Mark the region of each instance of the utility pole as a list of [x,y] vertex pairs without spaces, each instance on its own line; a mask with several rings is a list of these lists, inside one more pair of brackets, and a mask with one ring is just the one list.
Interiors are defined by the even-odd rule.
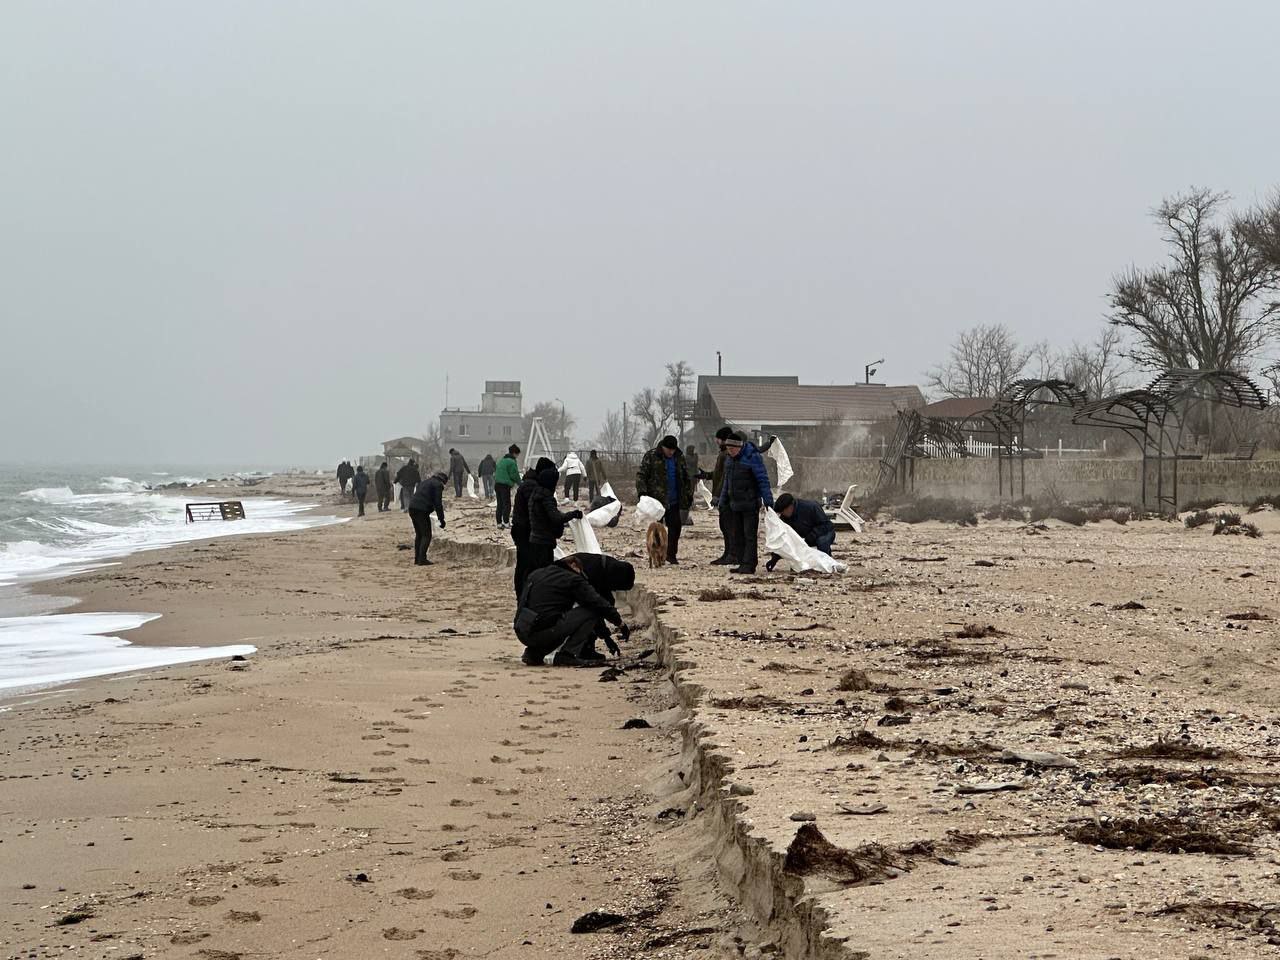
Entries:
[[716,352],[717,358],[717,376],[722,376],[722,355],[721,351],[717,350]]
[[622,444],[623,452],[629,452],[628,437],[628,427],[627,402],[624,401],[622,407]]

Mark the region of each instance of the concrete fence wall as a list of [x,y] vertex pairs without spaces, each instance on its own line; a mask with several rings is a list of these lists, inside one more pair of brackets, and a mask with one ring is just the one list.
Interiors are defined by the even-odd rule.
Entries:
[[[1039,497],[1052,493],[1065,500],[1141,503],[1142,460],[1136,459],[1049,459],[1025,460],[1026,496]],[[1181,505],[1194,500],[1211,499],[1229,502],[1248,502],[1261,495],[1280,494],[1280,460],[1237,461],[1205,460],[1178,463],[1178,497]],[[995,459],[971,458],[959,460],[916,460],[914,475],[914,491],[917,495],[958,498],[984,503],[998,500],[998,464]],[[793,463],[798,476],[787,488],[806,494],[842,490],[850,484],[859,484],[859,493],[869,494],[879,481],[879,461],[859,458],[838,459],[798,458]],[[1154,463],[1147,468],[1148,505],[1154,508],[1157,477]],[[1173,464],[1165,463],[1163,480],[1167,492],[1173,480]],[[1009,488],[1007,475],[1004,486],[1006,500]]]

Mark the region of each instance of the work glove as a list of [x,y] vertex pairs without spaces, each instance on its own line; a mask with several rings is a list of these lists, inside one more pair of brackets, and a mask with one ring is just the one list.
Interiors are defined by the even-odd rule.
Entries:
[[624,622],[619,626],[619,635],[624,642],[630,639],[631,629],[629,625]]
[[605,636],[604,641],[606,647],[615,657],[620,655],[621,651],[617,643],[613,640],[611,636]]
[[778,557],[774,557],[765,563],[765,568],[767,572],[772,572],[778,562],[779,558]]
[[441,529],[445,529],[446,525],[445,521],[441,519],[440,523],[440,527]]
[[582,520],[584,517],[583,510],[578,509],[571,512],[568,516],[570,520]]

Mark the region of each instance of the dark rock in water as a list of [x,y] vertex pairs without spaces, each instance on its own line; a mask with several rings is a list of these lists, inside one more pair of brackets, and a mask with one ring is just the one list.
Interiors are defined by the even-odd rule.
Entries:
[[621,924],[627,921],[627,917],[605,911],[593,910],[577,918],[571,927],[570,933],[578,934],[594,932]]
[[622,730],[641,729],[648,729],[652,727],[647,721],[642,718],[632,718],[623,723]]

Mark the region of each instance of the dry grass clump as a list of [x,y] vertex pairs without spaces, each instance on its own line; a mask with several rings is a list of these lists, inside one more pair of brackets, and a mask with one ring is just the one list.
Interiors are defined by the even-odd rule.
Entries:
[[893,518],[906,523],[913,524],[931,520],[954,523],[964,526],[977,526],[977,517],[972,504],[967,501],[948,498],[922,497],[893,506]]
[[988,508],[983,514],[983,518],[990,521],[997,520],[1010,520],[1021,522],[1026,521],[1026,514],[1022,506],[1011,503],[1001,503]]
[[729,601],[735,599],[736,595],[733,590],[726,587],[712,589],[705,589],[700,592],[698,596],[698,601],[709,602]]
[[1083,526],[1088,520],[1088,516],[1082,508],[1063,501],[1049,500],[1035,501],[1030,508],[1029,517],[1030,522],[1038,522],[1048,519],[1055,519],[1076,526]]
[[1268,508],[1275,509],[1280,509],[1280,495],[1272,494],[1259,496],[1248,505],[1247,513],[1256,513]]
[[1174,816],[1153,816],[1133,819],[1123,818],[1106,818],[1065,829],[1064,835],[1077,842],[1113,849],[1126,849],[1171,854],[1181,853],[1248,854],[1253,851],[1239,832],[1214,832],[1208,825],[1190,824]]

